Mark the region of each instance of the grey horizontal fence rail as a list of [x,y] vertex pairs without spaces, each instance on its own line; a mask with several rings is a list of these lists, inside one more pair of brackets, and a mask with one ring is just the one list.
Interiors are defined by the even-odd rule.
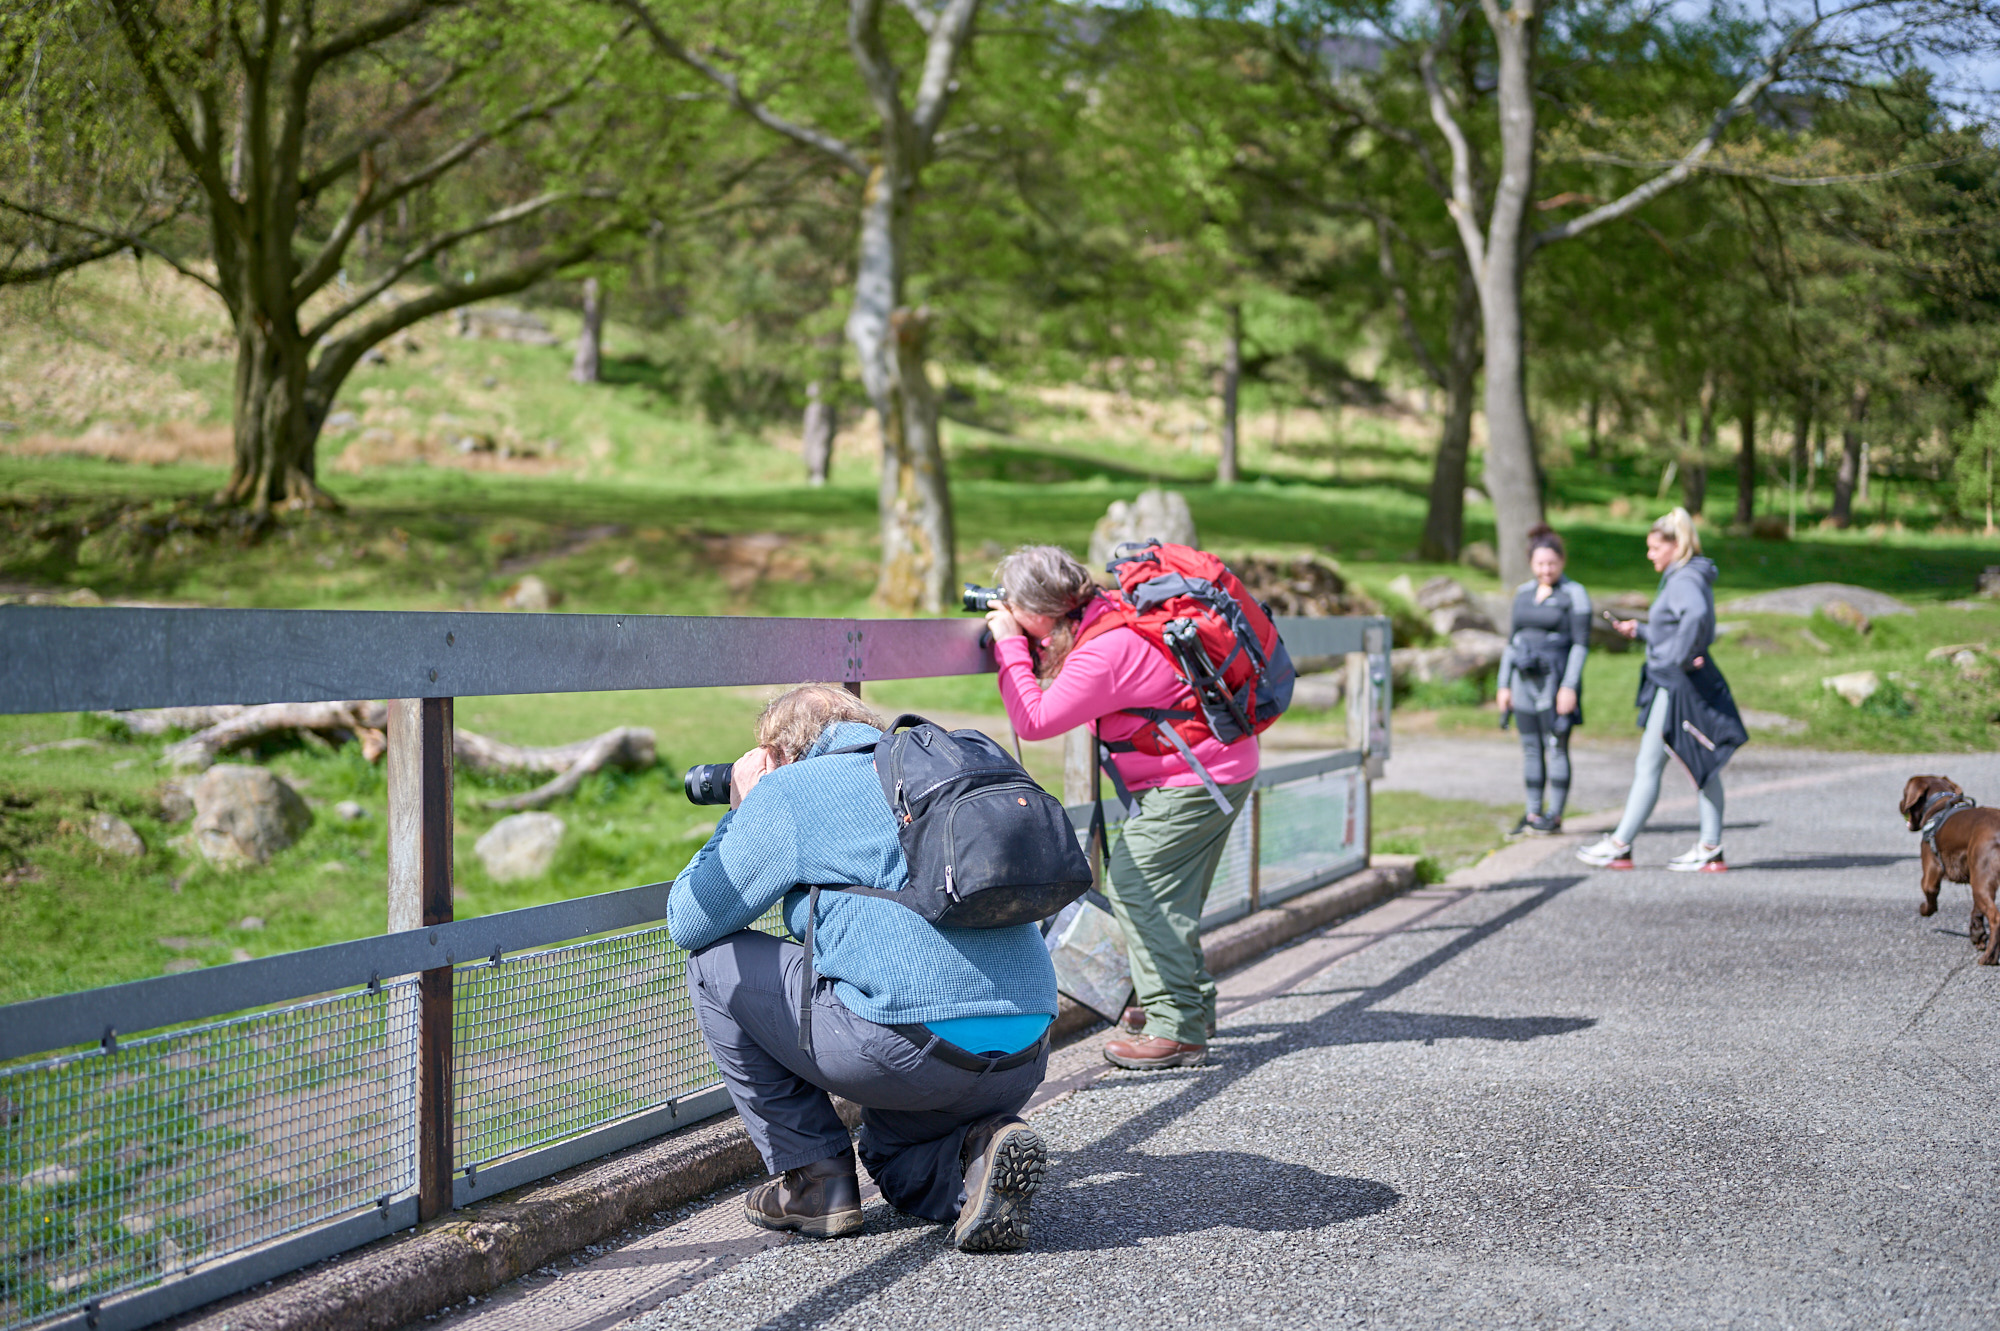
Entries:
[[[7,1229],[18,1230],[22,1206],[56,1206],[65,1189],[104,1211],[79,1263],[104,1269],[66,1276],[23,1305],[18,1232],[0,1234],[0,1327],[137,1328],[416,1223],[439,1208],[482,1198],[727,1110],[728,1100],[701,1052],[679,985],[680,957],[662,928],[668,884],[659,883],[462,921],[442,919],[382,936],[0,1007],[0,1090],[35,1090],[19,1073],[72,1074],[104,1095],[154,1075],[177,1106],[263,1093],[265,1077],[292,1078],[308,1104],[330,1078],[342,1114],[365,1092],[395,1109],[369,1112],[362,1175],[312,1184],[322,1210],[304,1201],[225,1218],[218,1233],[244,1233],[173,1267],[164,1253],[177,1250],[134,1197],[55,1164],[28,1170],[8,1119]],[[901,679],[991,672],[980,620],[707,619],[667,616],[107,609],[0,607],[0,713],[401,697],[448,732],[454,696]],[[1365,833],[1356,834],[1355,768],[1386,750],[1386,703],[1355,749],[1270,767],[1258,777],[1230,856],[1249,889],[1209,922],[1258,908],[1258,799],[1320,792],[1289,817],[1314,826],[1315,848],[1283,860],[1285,897],[1365,864]],[[1383,618],[1279,620],[1295,660],[1366,654],[1369,678],[1386,683],[1389,627]],[[360,1049],[348,1071],[247,1071],[240,1052],[296,1043],[284,1021]],[[615,1037],[637,1015],[673,1030],[672,1069],[633,1085],[635,1054]],[[560,1091],[581,1084],[564,1116],[510,1101],[510,1076],[535,1071],[536,1049]],[[567,979],[598,996],[582,1018],[570,1002],[553,1030],[543,987]],[[1344,796],[1325,782],[1345,771],[1346,839],[1329,851],[1316,820]],[[234,1072],[203,1074],[201,1053],[234,1050]],[[438,1085],[469,1119],[409,1107],[436,1098]],[[184,1203],[158,1213],[184,1234],[201,1230]],[[295,1152],[315,1134],[309,1122],[264,1149]],[[237,1158],[220,1197],[259,1175]],[[247,1142],[288,1111],[258,1108]],[[78,1105],[122,1132],[117,1106]],[[359,1213],[355,1190],[387,1189]],[[1091,805],[1068,810],[1079,831],[1088,826]],[[453,984],[468,1005],[453,1025]],[[1104,805],[1108,824],[1124,818],[1114,799]],[[481,1059],[498,1080],[480,1090]]]
[[[558,614],[103,608],[0,606],[0,713],[78,712],[153,707],[476,696],[899,679],[989,673],[994,669],[979,619],[868,620]],[[1295,658],[1327,657],[1362,652],[1368,627],[1388,628],[1386,618],[1281,618],[1276,623]]]

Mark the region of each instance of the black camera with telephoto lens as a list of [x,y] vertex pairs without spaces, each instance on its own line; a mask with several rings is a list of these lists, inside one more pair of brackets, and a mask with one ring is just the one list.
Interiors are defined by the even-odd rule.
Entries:
[[694,805],[727,805],[731,798],[732,764],[728,763],[698,764],[689,768],[684,775],[684,788],[687,799]]
[[964,611],[968,613],[985,614],[996,606],[1005,604],[1004,589],[983,587],[968,582],[963,584],[962,605]]

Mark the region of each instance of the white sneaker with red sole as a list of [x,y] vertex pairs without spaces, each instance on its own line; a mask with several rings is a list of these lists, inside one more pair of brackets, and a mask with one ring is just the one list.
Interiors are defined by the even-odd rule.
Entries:
[[1616,869],[1630,869],[1634,866],[1631,857],[1632,846],[1617,841],[1608,834],[1598,841],[1576,850],[1576,858],[1586,864],[1594,867]]
[[1671,871],[1688,872],[1725,872],[1727,868],[1722,846],[1697,843],[1694,847],[1669,861],[1665,867]]

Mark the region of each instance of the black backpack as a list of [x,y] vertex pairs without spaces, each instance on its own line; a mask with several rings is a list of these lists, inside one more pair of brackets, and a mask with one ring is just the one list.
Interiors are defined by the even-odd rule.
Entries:
[[1090,866],[1062,804],[1033,781],[1019,763],[989,737],[975,730],[949,731],[917,715],[899,715],[879,741],[829,750],[825,756],[871,752],[884,797],[895,820],[908,871],[908,885],[899,892],[855,884],[810,884],[805,945],[807,972],[800,1013],[800,1048],[810,1049],[810,1011],[814,984],[813,929],[819,892],[838,891],[894,901],[937,927],[1002,928],[1046,919],[1093,887]]

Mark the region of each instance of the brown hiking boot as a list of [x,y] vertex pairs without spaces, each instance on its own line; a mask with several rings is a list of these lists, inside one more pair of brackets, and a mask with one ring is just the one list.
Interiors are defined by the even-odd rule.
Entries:
[[1047,1168],[1047,1149],[1036,1132],[1015,1115],[986,1119],[970,1129],[962,1149],[964,1201],[952,1234],[952,1244],[964,1252],[1013,1251],[1025,1245],[1030,1233],[1030,1202]]
[[854,1152],[851,1146],[840,1154],[782,1173],[751,1189],[744,1202],[746,1216],[752,1224],[768,1229],[795,1232],[820,1239],[857,1233],[864,1226]]
[[1160,1037],[1140,1036],[1132,1039],[1114,1039],[1104,1046],[1104,1056],[1110,1062],[1122,1068],[1144,1070],[1200,1065],[1206,1061],[1207,1049],[1205,1045],[1182,1043]]

